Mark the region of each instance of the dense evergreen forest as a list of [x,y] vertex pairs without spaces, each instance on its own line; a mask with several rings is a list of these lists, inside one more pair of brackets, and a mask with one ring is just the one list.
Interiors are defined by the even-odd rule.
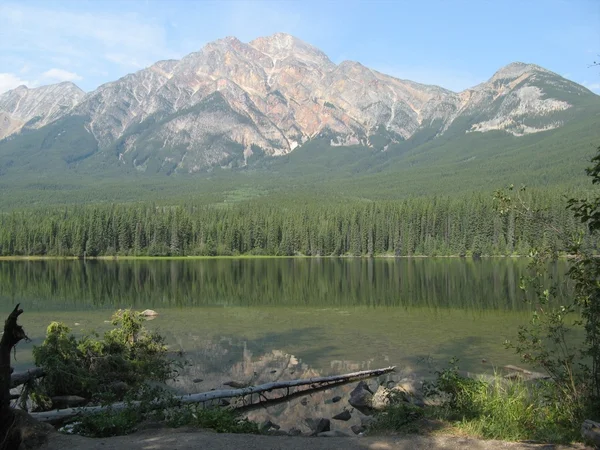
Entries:
[[492,194],[475,194],[459,197],[438,197],[406,199],[399,201],[349,201],[324,205],[308,202],[297,205],[287,205],[283,203],[247,202],[230,205],[195,206],[113,205],[59,207],[51,209],[11,212],[0,216],[0,255],[36,255],[89,257],[119,255],[139,256],[242,255],[372,256],[377,255],[405,256],[418,255],[500,255],[527,254],[532,247],[546,246],[560,252],[565,250],[565,244],[547,225],[565,231],[568,236],[582,229],[566,208],[565,196],[551,190],[529,192],[527,201],[534,207],[526,217],[500,216],[496,210]]

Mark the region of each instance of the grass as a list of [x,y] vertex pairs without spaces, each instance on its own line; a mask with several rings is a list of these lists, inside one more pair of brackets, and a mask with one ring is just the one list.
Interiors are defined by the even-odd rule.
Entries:
[[435,403],[421,409],[406,403],[394,402],[384,411],[376,415],[375,421],[369,426],[370,430],[376,432],[392,431],[406,433],[419,433],[431,431],[425,422],[437,422],[443,434],[463,435],[486,439],[493,439],[509,441],[521,441],[528,440],[549,443],[569,443],[582,440],[579,431],[580,419],[573,408],[561,401],[556,385],[548,381],[509,381],[498,375],[490,382],[463,377],[452,367],[439,373],[436,381],[426,387],[426,394],[437,399]]
[[569,443],[580,439],[578,431],[573,427],[572,418],[567,406],[557,401],[555,387],[547,381],[533,384],[520,381],[507,381],[497,376],[491,384],[477,381],[464,386],[462,392],[461,407],[453,409],[443,406],[434,412],[436,418],[449,421],[456,429],[469,435],[487,439],[499,439],[512,441],[530,440],[557,443]]

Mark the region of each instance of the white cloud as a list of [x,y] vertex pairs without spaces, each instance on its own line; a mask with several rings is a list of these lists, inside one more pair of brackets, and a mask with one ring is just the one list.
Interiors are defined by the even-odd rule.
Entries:
[[29,85],[32,84],[28,81],[21,79],[16,75],[11,73],[0,73],[0,94],[1,94],[7,91],[15,88],[21,85]]
[[41,74],[43,78],[59,82],[68,81],[75,81],[82,80],[82,77],[76,73],[61,69],[53,68]]

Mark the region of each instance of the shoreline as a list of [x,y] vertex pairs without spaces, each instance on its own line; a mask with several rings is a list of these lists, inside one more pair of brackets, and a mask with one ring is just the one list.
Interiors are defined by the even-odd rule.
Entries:
[[[232,260],[249,259],[362,259],[422,259],[426,258],[437,259],[491,259],[495,258],[510,259],[531,258],[527,255],[482,255],[478,257],[455,255],[405,255],[401,256],[389,255],[378,255],[370,256],[364,255],[356,256],[352,255],[324,256],[298,255],[287,256],[273,255],[235,255],[203,256],[199,255],[179,256],[134,256],[122,255],[89,257],[67,256],[49,256],[41,255],[21,256],[15,255],[13,256],[0,256],[0,261],[51,261],[55,260],[72,261],[137,261],[172,260],[207,260],[228,259]],[[557,259],[571,259],[574,255],[560,255]]]

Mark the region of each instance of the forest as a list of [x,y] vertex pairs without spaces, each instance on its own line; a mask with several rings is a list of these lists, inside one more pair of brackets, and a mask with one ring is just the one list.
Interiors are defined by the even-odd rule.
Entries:
[[565,194],[561,191],[548,189],[526,192],[527,201],[532,207],[528,213],[519,217],[499,215],[493,194],[478,193],[460,196],[437,196],[390,201],[348,200],[323,204],[308,201],[291,204],[284,202],[248,201],[230,204],[164,206],[150,203],[76,206],[65,206],[10,212],[0,215],[0,256],[30,256],[87,257],[112,256],[227,256],[250,255],[297,256],[464,256],[527,255],[532,248],[544,247],[560,253],[566,251],[566,244],[552,229],[562,229],[562,235],[570,237],[584,229],[566,208]]

